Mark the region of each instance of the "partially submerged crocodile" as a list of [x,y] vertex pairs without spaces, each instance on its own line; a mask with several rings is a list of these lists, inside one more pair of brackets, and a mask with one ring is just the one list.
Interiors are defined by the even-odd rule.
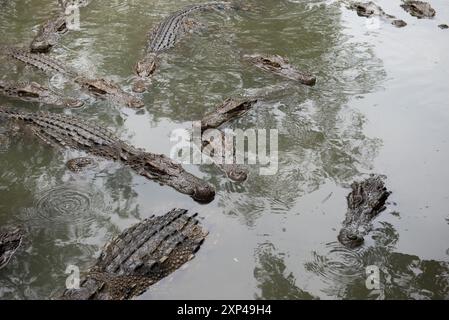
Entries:
[[64,76],[78,84],[96,97],[108,99],[119,104],[123,104],[132,108],[140,108],[144,106],[144,104],[142,100],[124,91],[116,84],[111,81],[100,78],[92,78],[81,75],[57,59],[48,56],[40,53],[32,53],[23,49],[11,47],[2,47],[0,52],[9,57],[22,62],[28,65],[50,74],[58,73]]
[[139,174],[153,180],[172,187],[182,193],[189,195],[198,202],[209,202],[213,200],[215,195],[215,190],[210,184],[185,171],[182,166],[164,155],[150,153],[134,147],[122,141],[113,135],[113,133],[95,123],[71,116],[46,112],[29,113],[16,111],[6,108],[0,108],[0,117],[14,120],[19,124],[23,124],[25,128],[42,140],[50,145],[71,148],[81,150],[93,155],[121,162],[130,167]]
[[398,19],[394,16],[389,14],[386,14],[382,8],[375,3],[371,1],[367,2],[354,2],[349,4],[348,8],[356,11],[359,16],[364,17],[379,17],[389,22],[393,25],[397,27],[403,27],[407,25],[405,21]]
[[0,269],[6,266],[21,244],[23,235],[22,231],[18,226],[13,228],[9,228],[4,230],[0,230]]
[[156,25],[150,33],[149,38],[144,57],[135,65],[135,72],[141,78],[134,85],[133,89],[136,93],[145,91],[148,85],[149,78],[155,71],[157,67],[157,59],[160,54],[173,47],[187,34],[199,25],[196,21],[192,20],[189,16],[197,12],[213,10],[222,10],[236,8],[236,5],[226,2],[212,2],[196,5],[190,5],[172,14]]
[[425,18],[432,18],[436,15],[436,11],[433,9],[429,3],[421,1],[407,0],[405,0],[403,4],[401,4],[401,7],[411,15],[417,17],[418,19]]
[[316,77],[310,73],[301,71],[291,65],[287,59],[282,57],[278,55],[272,55],[272,56],[257,54],[251,55],[244,55],[244,60],[245,59],[257,67],[262,70],[270,72],[288,79],[294,80],[306,85],[312,86],[316,84]]
[[77,158],[71,159],[67,161],[66,165],[69,170],[73,172],[79,172],[86,168],[93,167],[97,164],[96,163],[93,158],[87,157],[79,157]]
[[61,36],[69,31],[67,23],[70,17],[65,14],[73,10],[82,7],[86,6],[89,2],[85,0],[80,0],[76,1],[72,0],[73,1],[59,1],[61,5],[61,10],[54,16],[45,22],[40,28],[37,35],[33,40],[30,46],[31,52],[40,52],[44,53],[49,51],[53,47],[57,44]]
[[0,80],[0,94],[8,97],[21,100],[41,103],[72,108],[77,108],[83,106],[84,103],[82,101],[72,98],[68,98],[56,93],[52,91],[48,88],[41,85],[35,82],[22,82],[8,81]]
[[172,273],[194,257],[195,253],[199,250],[208,233],[203,229],[196,218],[196,214],[191,216],[187,215],[187,210],[175,209],[162,216],[153,216],[127,229],[114,239],[104,248],[95,264],[87,273],[80,283],[80,289],[68,289],[62,294],[62,299],[81,300],[110,300],[129,299],[142,293],[150,286]]
[[[256,99],[246,100],[240,100],[231,98],[226,100],[213,111],[205,115],[201,121],[201,130],[202,134],[209,129],[214,129],[218,128],[227,122],[246,113],[257,101]],[[235,150],[229,150],[232,155],[234,155],[234,159],[233,163],[226,163],[225,152],[222,153],[222,157],[218,159],[211,157],[212,160],[219,160],[214,162],[227,176],[229,178],[234,181],[241,182],[246,180],[248,176],[248,169],[242,165],[236,163],[235,154]],[[203,151],[210,145],[210,141],[203,139],[202,146]],[[220,143],[224,141],[224,132],[220,130],[222,137]],[[225,144],[223,148],[227,147]]]
[[363,244],[364,240],[364,236],[368,234],[371,229],[371,222],[378,214],[386,209],[385,205],[386,201],[391,193],[386,188],[384,182],[384,177],[377,175],[373,175],[361,182],[354,182],[351,186],[352,190],[347,197],[348,210],[342,228],[339,233],[338,240],[344,245],[350,248],[354,248]]

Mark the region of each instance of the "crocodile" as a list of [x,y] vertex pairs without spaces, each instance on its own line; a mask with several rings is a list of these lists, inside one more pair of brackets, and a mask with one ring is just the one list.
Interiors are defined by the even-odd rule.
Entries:
[[76,9],[87,6],[88,1],[60,1],[61,6],[61,10],[54,16],[45,22],[40,28],[36,36],[31,43],[30,48],[31,52],[39,52],[44,53],[49,52],[50,49],[56,45],[63,34],[67,33],[69,29],[67,24],[69,17],[66,13],[72,12],[70,10]]
[[301,71],[291,65],[287,59],[282,57],[278,55],[272,55],[272,56],[257,54],[253,54],[251,55],[244,55],[243,58],[258,68],[262,70],[267,71],[286,78],[297,81],[308,86],[312,86],[316,84],[316,77],[310,73]]
[[385,204],[391,192],[386,189],[384,182],[385,177],[378,175],[369,175],[371,176],[361,182],[354,182],[351,186],[352,190],[347,197],[348,210],[342,228],[339,233],[338,240],[344,245],[349,248],[355,248],[363,244],[364,240],[364,236],[368,234],[371,229],[371,222],[378,214],[386,209]]
[[32,53],[27,49],[12,47],[0,47],[0,53],[10,58],[14,59],[23,63],[28,66],[36,68],[48,74],[55,74],[53,73],[61,74],[69,78],[76,77],[76,72],[57,59],[49,57],[43,54],[37,53]]
[[[211,112],[204,116],[201,121],[201,131],[202,135],[207,130],[212,129],[216,129],[232,119],[239,117],[246,113],[253,105],[257,103],[257,99],[243,100],[229,98]],[[234,163],[226,163],[225,152],[222,152],[222,159],[216,159],[212,156],[211,158],[220,170],[221,170],[232,180],[238,182],[242,182],[246,180],[248,176],[248,169],[241,165],[236,163],[234,157]],[[212,143],[206,139],[202,139],[202,149],[203,151]],[[220,141],[225,141],[225,136],[224,132],[220,130],[222,139]],[[235,155],[235,150],[230,150],[231,154]],[[224,148],[227,148],[225,144]]]
[[436,15],[436,11],[433,9],[429,3],[421,1],[407,0],[402,4],[401,3],[401,7],[411,15],[417,17],[418,19],[427,18],[432,18]]
[[393,25],[397,27],[403,27],[407,25],[405,21],[398,19],[394,16],[386,13],[382,8],[375,3],[371,1],[367,2],[354,2],[349,4],[348,8],[357,12],[358,16],[370,18],[371,17],[379,17],[389,22]]
[[124,104],[131,108],[141,108],[145,106],[142,100],[122,90],[118,85],[111,81],[101,78],[91,78],[83,76],[78,76],[74,78],[74,82],[78,84],[82,87],[86,89],[91,93],[97,97],[106,98],[119,104]]
[[73,172],[79,172],[86,168],[91,167],[95,167],[96,163],[92,158],[88,157],[79,157],[77,158],[71,159],[67,161],[66,165],[69,170]]
[[93,122],[72,116],[47,112],[22,112],[0,106],[0,118],[10,119],[43,141],[52,146],[70,148],[83,151],[91,155],[122,162],[139,174],[147,178],[169,186],[182,193],[189,195],[196,201],[206,203],[212,201],[215,195],[215,190],[210,184],[189,173],[178,163],[163,155],[150,153],[132,146],[119,139],[109,130]]
[[149,40],[146,48],[144,57],[136,63],[134,71],[140,79],[134,83],[133,90],[136,92],[142,92],[146,90],[150,76],[154,73],[157,67],[158,56],[162,53],[173,47],[187,34],[200,25],[188,16],[198,12],[205,11],[237,9],[238,5],[227,2],[211,2],[202,4],[190,5],[169,15],[154,27],[148,36]]
[[22,230],[18,227],[14,227],[12,228],[8,228],[4,230],[0,230],[0,269],[6,266],[12,257],[20,246],[22,242],[23,235]]
[[61,298],[71,300],[121,300],[128,299],[141,294],[152,285],[171,274],[193,258],[195,254],[200,248],[208,233],[202,227],[196,217],[198,214],[188,215],[187,210],[179,209],[174,209],[164,215],[160,216],[153,216],[140,222],[125,230],[105,246],[96,262],[86,273],[80,282],[80,289],[68,289],[63,292]]
[[96,97],[104,98],[119,104],[123,104],[131,108],[140,108],[144,107],[143,101],[137,97],[122,90],[118,85],[111,81],[100,78],[92,78],[81,75],[57,59],[48,56],[41,53],[32,53],[25,49],[10,47],[2,47],[0,52],[9,57],[45,72],[51,74],[55,73],[63,75],[87,90],[88,92]]
[[39,84],[35,82],[19,82],[0,80],[0,94],[11,98],[18,99],[24,101],[28,101],[41,103],[72,108],[78,108],[84,105],[84,103],[77,99],[64,97],[52,91],[46,87]]

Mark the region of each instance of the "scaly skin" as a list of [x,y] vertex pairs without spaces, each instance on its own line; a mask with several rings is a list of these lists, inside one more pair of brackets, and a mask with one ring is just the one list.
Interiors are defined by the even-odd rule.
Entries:
[[94,160],[92,158],[86,157],[78,157],[80,158],[76,158],[69,160],[66,164],[67,167],[70,171],[75,172],[79,172],[88,167],[92,167],[96,164]]
[[19,61],[25,64],[33,67],[50,74],[56,73],[64,75],[68,77],[72,77],[76,76],[76,72],[75,72],[58,60],[39,53],[32,53],[27,50],[21,48],[7,47],[0,48],[0,53],[1,53],[11,58]]
[[432,18],[436,15],[436,11],[432,8],[430,4],[422,1],[405,0],[403,4],[401,4],[401,7],[411,15],[417,17],[418,19],[427,18]]
[[338,240],[344,245],[350,248],[354,248],[363,244],[365,235],[368,234],[371,228],[371,222],[379,213],[385,210],[385,203],[391,193],[386,189],[382,176],[372,175],[369,178],[361,182],[354,182],[352,185],[352,190],[347,199],[348,209],[342,228],[339,233]]
[[304,72],[300,71],[291,65],[288,60],[278,55],[270,56],[263,55],[257,54],[251,55],[244,55],[244,59],[245,59],[261,70],[267,71],[286,78],[297,81],[303,84],[311,86],[315,85],[316,81],[316,77],[308,72]]
[[157,67],[157,61],[159,54],[173,47],[188,33],[198,27],[198,23],[188,17],[191,15],[202,11],[236,9],[236,6],[227,2],[212,2],[196,5],[190,5],[172,14],[159,23],[150,33],[145,55],[135,66],[135,72],[140,78],[134,85],[133,90],[136,92],[144,92],[148,86],[150,76],[154,73]]
[[65,76],[81,86],[96,97],[105,98],[117,103],[126,105],[127,107],[136,108],[141,108],[145,105],[140,99],[124,91],[116,84],[111,81],[103,79],[94,79],[80,75],[70,68],[66,66],[60,61],[40,53],[32,53],[22,49],[10,47],[5,47],[0,49],[3,54],[47,73],[57,73]]
[[95,264],[87,273],[86,277],[81,281],[80,289],[65,290],[61,299],[84,300],[90,299],[107,300],[129,299],[142,293],[150,286],[172,273],[194,257],[207,235],[207,231],[203,230],[195,216],[188,216],[186,210],[175,209],[162,216],[153,216],[131,227],[123,232],[106,246]]
[[403,20],[398,20],[393,16],[385,13],[383,9],[372,1],[367,2],[358,2],[350,3],[348,8],[356,11],[359,16],[363,17],[367,17],[367,18],[375,16],[382,18],[388,21],[393,25],[397,27],[403,27],[407,25]]
[[0,80],[0,94],[11,98],[18,99],[24,101],[28,101],[41,103],[72,108],[77,108],[83,106],[83,102],[79,100],[71,98],[67,98],[62,96],[35,82],[22,82],[6,81]]
[[139,174],[162,184],[168,185],[182,193],[190,195],[193,199],[199,202],[209,202],[214,199],[215,191],[211,185],[204,181],[185,171],[180,164],[163,155],[150,153],[130,146],[113,135],[109,130],[89,121],[66,115],[46,112],[29,113],[19,112],[6,108],[0,108],[0,117],[15,120],[24,125],[36,136],[50,145],[71,148],[84,151],[93,155],[122,162],[130,167]]
[[78,8],[87,6],[88,1],[61,1],[61,11],[59,12],[53,17],[45,22],[40,28],[37,35],[33,40],[30,46],[31,52],[38,53],[46,53],[50,51],[50,49],[56,45],[63,34],[67,33],[69,30],[67,26],[67,18],[65,12],[69,5]]
[[[240,100],[231,98],[226,100],[213,111],[205,115],[201,121],[201,129],[202,133],[209,129],[214,129],[218,128],[227,122],[243,115],[258,101],[254,99],[250,100]],[[242,182],[246,180],[249,174],[247,168],[240,164],[232,163],[227,165],[224,155],[219,159],[211,158],[220,170],[224,172],[229,179],[238,182]],[[203,150],[208,147],[210,143],[203,140],[203,144],[202,146]],[[224,141],[224,134],[221,130],[222,141]],[[234,156],[235,154],[235,150],[230,150]],[[221,146],[225,148],[228,146]]]
[[23,234],[21,229],[17,227],[13,228],[9,228],[8,230],[0,230],[0,269],[6,266],[16,251],[20,247],[22,240]]

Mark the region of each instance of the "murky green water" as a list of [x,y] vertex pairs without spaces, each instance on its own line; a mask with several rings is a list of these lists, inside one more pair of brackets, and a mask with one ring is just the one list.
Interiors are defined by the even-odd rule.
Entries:
[[[102,101],[89,100],[84,108],[65,112],[96,120],[113,130],[124,139],[153,152],[169,154],[171,130],[185,128],[227,97],[239,95],[262,95],[261,102],[248,115],[230,124],[234,128],[279,129],[279,170],[276,176],[259,176],[257,167],[252,168],[249,180],[242,184],[231,183],[215,168],[209,165],[185,166],[188,170],[213,184],[218,189],[215,201],[207,205],[199,205],[186,196],[138,176],[119,164],[104,161],[94,170],[79,174],[69,173],[64,162],[78,153],[52,149],[27,136],[12,137],[0,147],[0,225],[22,225],[26,231],[26,241],[8,266],[0,271],[0,298],[5,299],[32,299],[53,297],[65,287],[65,267],[72,263],[84,270],[92,263],[104,244],[123,229],[152,214],[163,214],[175,206],[198,212],[210,234],[203,247],[187,267],[161,281],[140,297],[144,299],[214,298],[308,299],[449,298],[449,194],[447,183],[449,177],[448,110],[449,31],[437,28],[438,24],[449,23],[449,6],[444,0],[431,0],[438,15],[432,20],[419,20],[410,16],[399,7],[400,1],[378,1],[385,11],[407,21],[408,27],[399,30],[383,22],[375,29],[365,19],[335,4],[319,1],[251,1],[254,11],[225,15],[204,15],[199,19],[208,26],[199,34],[191,36],[165,55],[150,92],[144,95],[145,112],[137,112]],[[79,70],[115,80],[128,90],[132,84],[132,66],[142,55],[147,31],[169,13],[194,1],[95,1],[81,11],[81,31],[68,33],[51,53]],[[388,209],[376,219],[373,231],[362,248],[350,251],[337,243],[336,237],[346,210],[345,198],[350,182],[372,172],[387,174],[387,185],[393,191]],[[1,43],[27,46],[40,25],[57,6],[55,1],[2,0],[0,4]],[[247,53],[267,53],[287,56],[294,65],[317,74],[318,84],[311,89],[259,71],[244,63],[240,57]],[[70,92],[64,79],[49,76],[11,61],[1,60],[0,71],[1,79],[33,79],[58,90]],[[377,264],[381,272],[381,291],[369,291],[365,285],[365,268]],[[24,109],[63,112],[59,109],[0,98],[1,105]]]

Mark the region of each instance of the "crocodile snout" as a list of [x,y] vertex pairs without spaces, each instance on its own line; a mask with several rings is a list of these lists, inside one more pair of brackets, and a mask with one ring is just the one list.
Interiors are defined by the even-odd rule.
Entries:
[[213,187],[207,183],[205,183],[195,187],[193,192],[192,197],[195,201],[202,203],[208,203],[214,200],[215,195],[215,191]]
[[350,230],[342,229],[339,234],[338,236],[338,240],[345,246],[352,249],[361,246],[364,242],[364,236],[355,231]]

